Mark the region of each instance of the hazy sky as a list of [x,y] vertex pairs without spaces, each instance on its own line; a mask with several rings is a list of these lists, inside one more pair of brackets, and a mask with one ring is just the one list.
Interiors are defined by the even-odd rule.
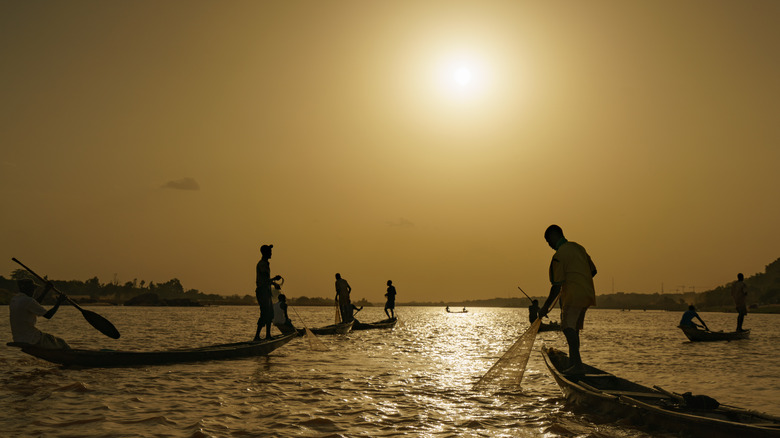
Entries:
[[760,271],[780,255],[780,122],[780,3],[776,1],[506,1],[70,1],[19,1],[0,1],[0,198],[4,207],[0,229],[0,275],[14,270],[13,256],[50,278],[161,282],[178,277],[185,287],[211,293],[252,294],[260,244],[273,243],[272,273],[285,276],[288,296],[333,296],[334,273],[339,272],[353,285],[353,298],[381,301],[389,278],[397,285],[399,300],[454,300],[518,296],[517,285],[538,296],[549,291],[547,266],[553,253],[542,238],[546,226],[559,223],[569,239],[585,245],[598,268],[597,293],[705,290]]

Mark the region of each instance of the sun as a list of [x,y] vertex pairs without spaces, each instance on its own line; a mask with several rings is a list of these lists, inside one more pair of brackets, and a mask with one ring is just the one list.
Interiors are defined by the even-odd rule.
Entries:
[[462,66],[455,69],[453,73],[453,78],[456,84],[462,87],[468,86],[472,79],[472,72],[468,67]]

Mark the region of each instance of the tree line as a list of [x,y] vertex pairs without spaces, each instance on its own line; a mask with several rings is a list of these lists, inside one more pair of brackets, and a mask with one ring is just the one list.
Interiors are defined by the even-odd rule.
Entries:
[[[175,278],[162,283],[147,282],[136,279],[120,284],[117,280],[102,284],[96,276],[85,281],[73,280],[52,280],[55,286],[81,304],[97,303],[119,305],[256,305],[255,295],[231,295],[207,294],[194,289],[185,289],[179,280]],[[692,303],[701,311],[732,311],[734,306],[730,291],[733,281],[712,290],[699,293],[652,294],[620,292],[613,294],[601,294],[597,296],[597,308],[625,309],[683,311]],[[764,272],[745,278],[748,291],[748,305],[755,310],[780,313],[780,258],[767,265]],[[398,305],[421,306],[491,307],[526,307],[530,302],[524,297],[440,302],[399,302]],[[16,280],[33,277],[25,270],[16,268],[8,279],[0,275],[0,304],[6,304],[17,291]],[[308,297],[288,297],[288,304],[300,306],[334,306],[334,298]],[[363,298],[356,302],[356,306],[373,305]],[[47,296],[47,302],[53,302],[55,294]],[[543,302],[546,296],[535,297]]]

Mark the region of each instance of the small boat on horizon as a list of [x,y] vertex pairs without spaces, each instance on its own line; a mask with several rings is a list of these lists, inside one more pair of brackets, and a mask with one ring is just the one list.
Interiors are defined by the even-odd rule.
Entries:
[[690,341],[695,342],[724,341],[747,339],[750,334],[750,330],[730,332],[717,331],[717,332],[701,329],[695,326],[678,326]]
[[649,429],[660,429],[677,434],[682,432],[686,436],[708,438],[729,437],[780,438],[780,417],[764,413],[721,404],[714,399],[703,395],[681,394],[667,391],[657,386],[650,388],[613,375],[592,366],[585,365],[585,374],[565,374],[561,371],[569,366],[568,355],[556,349],[542,346],[542,355],[545,363],[561,390],[567,403],[590,414],[612,418],[618,421],[627,421]]
[[447,313],[468,313],[468,310],[464,307],[462,310],[458,311],[454,311],[449,309],[451,308],[447,307],[445,309]]
[[541,322],[538,332],[553,331],[561,331],[561,327],[559,322],[555,321],[552,321],[548,323]]

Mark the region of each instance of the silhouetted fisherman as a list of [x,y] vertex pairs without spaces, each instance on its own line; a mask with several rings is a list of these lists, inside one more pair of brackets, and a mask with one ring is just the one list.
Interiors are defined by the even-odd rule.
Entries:
[[336,297],[341,315],[342,322],[349,322],[353,320],[353,307],[350,300],[351,287],[346,280],[341,277],[340,273],[335,274],[336,282],[335,280]]
[[260,340],[260,333],[263,326],[266,326],[266,339],[271,339],[271,327],[273,320],[272,288],[272,283],[281,279],[282,277],[278,275],[271,279],[270,276],[270,265],[269,261],[272,256],[272,251],[273,245],[262,245],[260,251],[262,256],[256,267],[256,296],[260,309],[260,316],[258,320],[256,333],[254,339],[256,341]]
[[742,326],[744,319],[747,314],[746,298],[747,294],[746,285],[744,282],[744,275],[739,272],[737,281],[732,286],[731,292],[733,297],[738,314],[736,331],[739,332],[744,331]]
[[540,309],[538,300],[534,299],[532,303],[528,308],[529,312],[529,320],[532,324],[533,323],[539,318],[539,313]]
[[388,279],[387,283],[387,291],[385,295],[387,298],[385,306],[384,311],[389,319],[395,319],[394,312],[396,293],[396,288],[392,285],[392,281]]
[[[709,330],[704,322],[697,313],[694,305],[689,305],[688,309],[683,315],[678,326],[683,327],[702,327],[706,330]],[[701,322],[701,326],[693,322],[694,317]]]
[[292,333],[296,330],[291,321],[288,315],[288,305],[286,302],[286,296],[281,292],[278,297],[278,302],[274,304],[274,312],[273,321],[275,326],[284,334]]
[[570,366],[562,372],[569,374],[580,374],[584,372],[584,368],[580,354],[580,341],[579,332],[583,329],[585,314],[588,307],[595,304],[595,290],[593,279],[597,272],[596,268],[584,247],[565,238],[562,229],[556,225],[551,225],[546,229],[544,236],[549,246],[556,251],[552,259],[549,270],[550,280],[552,284],[548,298],[539,313],[540,318],[546,316],[553,301],[560,293],[561,297],[561,327],[569,345],[569,354]]
[[12,297],[9,303],[9,313],[13,342],[25,343],[48,349],[71,349],[65,340],[47,333],[43,333],[36,327],[37,317],[41,316],[50,320],[57,311],[66,296],[60,294],[54,306],[47,311],[40,303],[54,286],[51,282],[47,281],[42,292],[35,299],[35,291],[37,286],[32,279],[22,279],[17,281],[19,293]]

